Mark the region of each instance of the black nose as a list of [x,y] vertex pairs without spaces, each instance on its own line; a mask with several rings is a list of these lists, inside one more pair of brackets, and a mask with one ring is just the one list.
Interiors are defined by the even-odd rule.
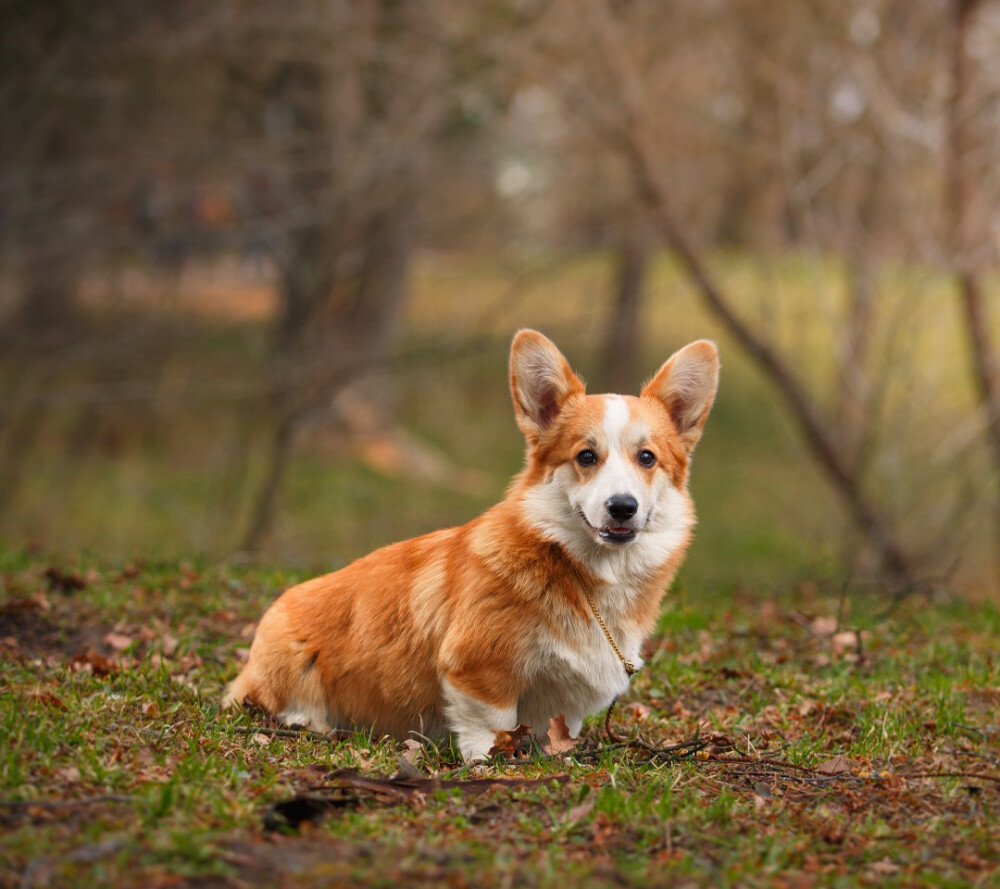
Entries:
[[607,511],[611,517],[619,521],[626,521],[632,518],[636,513],[638,509],[638,504],[635,498],[629,495],[614,495],[606,501],[605,506]]

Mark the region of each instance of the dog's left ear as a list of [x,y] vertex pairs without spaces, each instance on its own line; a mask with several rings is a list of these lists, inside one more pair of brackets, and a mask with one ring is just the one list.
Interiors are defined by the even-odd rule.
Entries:
[[718,385],[720,362],[715,344],[706,340],[699,340],[685,346],[664,363],[657,373],[641,392],[641,397],[653,397],[663,403],[669,413],[686,451],[690,453],[698,442],[714,400]]
[[512,343],[510,357],[510,382],[517,423],[529,443],[535,444],[539,437],[554,421],[570,397],[585,394],[585,387],[556,346],[545,336],[533,330],[523,329],[516,334]]

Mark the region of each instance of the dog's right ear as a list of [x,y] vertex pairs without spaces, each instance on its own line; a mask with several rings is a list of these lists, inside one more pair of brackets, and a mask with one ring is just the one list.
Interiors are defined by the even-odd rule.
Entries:
[[510,373],[511,389],[518,426],[528,441],[533,444],[552,423],[570,397],[585,394],[585,387],[556,346],[546,337],[534,330],[524,329],[516,334],[512,343],[510,358]]

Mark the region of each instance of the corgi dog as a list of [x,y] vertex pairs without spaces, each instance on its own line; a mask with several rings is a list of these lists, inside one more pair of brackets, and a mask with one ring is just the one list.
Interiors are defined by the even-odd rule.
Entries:
[[510,383],[516,420],[527,442],[526,463],[501,502],[467,524],[384,547],[339,570],[284,591],[260,619],[246,665],[227,690],[224,705],[253,703],[283,721],[320,731],[365,726],[391,735],[451,736],[465,761],[488,759],[498,731],[527,725],[544,744],[550,719],[563,715],[571,735],[578,736],[585,717],[607,707],[628,688],[630,674],[641,664],[640,647],[656,621],[662,599],[685,554],[696,518],[687,486],[692,451],[699,440],[718,388],[719,362],[716,346],[705,339],[689,344],[666,361],[638,396],[591,395],[554,344],[537,331],[522,330],[514,337],[510,354]]

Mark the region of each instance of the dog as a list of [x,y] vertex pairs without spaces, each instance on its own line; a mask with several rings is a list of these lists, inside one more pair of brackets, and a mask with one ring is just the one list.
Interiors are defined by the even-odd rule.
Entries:
[[555,345],[536,330],[520,330],[512,341],[509,370],[516,421],[527,442],[525,465],[500,503],[466,524],[386,546],[341,569],[288,589],[263,614],[242,673],[229,685],[223,705],[254,704],[283,722],[322,731],[364,726],[402,738],[409,733],[452,739],[466,762],[489,758],[498,732],[528,725],[543,744],[552,718],[563,716],[571,736],[578,737],[585,717],[607,707],[628,688],[631,673],[641,665],[640,646],[654,626],[664,594],[684,558],[696,518],[687,486],[690,462],[717,392],[720,359],[714,343],[701,339],[674,353],[636,396],[586,394],[584,384]]

